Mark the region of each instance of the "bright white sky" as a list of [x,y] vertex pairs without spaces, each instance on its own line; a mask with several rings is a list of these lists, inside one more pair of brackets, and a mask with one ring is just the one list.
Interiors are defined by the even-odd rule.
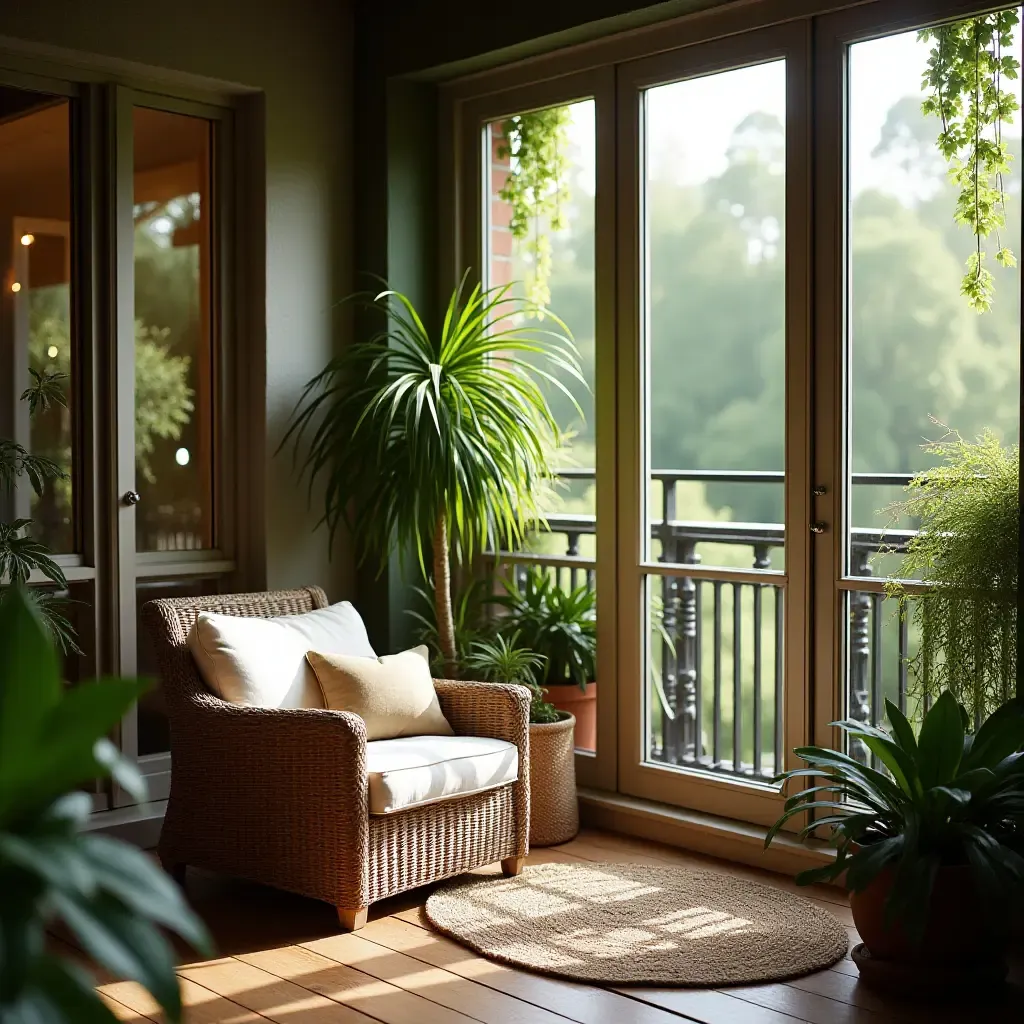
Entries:
[[[748,114],[759,110],[785,119],[785,83],[783,62],[773,62],[652,89],[648,95],[651,167],[657,177],[670,177],[682,184],[696,184],[722,172],[726,165],[726,153],[733,131]],[[891,162],[871,157],[890,107],[902,97],[921,94],[921,79],[931,44],[918,42],[914,31],[857,44],[851,48],[850,181],[855,192],[886,183],[892,190],[894,169]],[[574,105],[570,136],[580,176],[573,184],[593,193],[594,121],[592,100]],[[1009,85],[1021,100],[1021,78]],[[1022,129],[1019,122],[1006,129],[1009,134],[1019,135]],[[1020,26],[1013,47],[1020,57]]]

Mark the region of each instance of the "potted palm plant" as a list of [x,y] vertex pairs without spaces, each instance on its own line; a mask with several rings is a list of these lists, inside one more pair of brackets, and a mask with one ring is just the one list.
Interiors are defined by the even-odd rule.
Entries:
[[490,289],[466,288],[466,277],[453,292],[439,328],[429,331],[407,296],[391,289],[357,299],[387,316],[387,325],[369,339],[356,342],[308,383],[282,445],[293,443],[301,474],[324,485],[326,523],[332,539],[343,522],[350,529],[360,559],[375,558],[383,568],[392,552],[414,551],[421,569],[433,582],[436,627],[446,674],[459,672],[451,589],[452,559],[465,566],[483,547],[515,545],[543,519],[537,503],[545,484],[556,477],[549,458],[561,436],[544,390],[545,383],[564,392],[583,415],[559,375],[586,387],[570,331],[551,311],[542,312],[533,303],[515,296],[510,285]]
[[69,1024],[115,1022],[115,1016],[94,991],[94,981],[80,963],[57,956],[45,941],[46,930],[61,921],[94,961],[117,977],[137,981],[150,991],[170,1023],[183,1019],[173,950],[162,929],[175,931],[203,953],[210,949],[205,929],[185,904],[179,889],[145,854],[125,843],[83,830],[93,807],[89,795],[77,789],[97,778],[112,776],[137,799],[145,800],[145,782],[106,737],[146,687],[135,680],[109,679],[63,689],[50,623],[21,583],[15,583],[0,598],[0,968],[0,1021]]
[[910,985],[938,990],[999,982],[1006,973],[1004,953],[1015,904],[1024,892],[1024,760],[1024,699],[1013,699],[999,708],[972,734],[970,715],[946,690],[925,715],[917,737],[907,718],[889,701],[885,702],[892,733],[853,720],[833,723],[866,746],[886,770],[876,770],[839,751],[813,746],[795,749],[808,767],[786,772],[775,781],[811,779],[811,785],[788,798],[782,815],[766,836],[766,848],[790,818],[813,811],[819,816],[802,827],[801,839],[822,827],[830,829],[838,855],[827,866],[803,872],[795,879],[801,884],[842,879],[850,894],[855,924],[864,941],[852,954],[867,982]]
[[574,719],[571,713],[559,710],[546,700],[546,692],[534,679],[544,668],[544,657],[525,647],[519,647],[519,634],[513,633],[509,638],[501,634],[472,641],[465,659],[466,668],[485,681],[524,685],[530,689],[532,696],[530,717],[530,846],[548,846],[569,841],[578,833],[579,823],[575,780]]
[[527,570],[521,586],[508,581],[504,582],[505,593],[491,599],[503,609],[498,627],[505,636],[518,636],[525,647],[542,655],[544,660],[534,668],[534,681],[545,688],[554,706],[575,717],[575,746],[586,750],[596,750],[596,710],[597,692],[596,669],[597,645],[596,622],[596,592],[587,583],[565,590],[538,565]]
[[[940,464],[915,476],[908,486],[909,497],[891,509],[896,517],[919,522],[918,530],[906,548],[898,578],[887,582],[887,593],[899,601],[900,613],[916,625],[920,643],[908,661],[914,695],[933,698],[948,688],[977,722],[1015,694],[1017,671],[1017,596],[1019,565],[1019,446],[1004,446],[988,431],[971,443],[952,431],[943,439],[924,448],[939,458]],[[929,586],[925,593],[912,593],[901,580],[919,578]]]

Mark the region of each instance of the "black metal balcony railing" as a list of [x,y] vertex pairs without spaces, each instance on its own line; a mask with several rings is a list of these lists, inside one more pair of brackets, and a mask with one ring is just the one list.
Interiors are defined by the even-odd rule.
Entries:
[[[770,780],[783,759],[783,587],[769,575],[759,581],[720,579],[674,574],[651,574],[652,643],[649,649],[648,760],[665,764],[700,768],[727,775]],[[701,522],[676,519],[676,485],[683,482],[783,485],[782,472],[658,471],[650,475],[662,487],[661,517],[650,522],[650,538],[660,544],[659,563],[678,566],[701,564],[698,546],[710,543],[749,548],[752,569],[772,569],[773,552],[784,548],[784,526],[772,523]],[[884,593],[850,590],[847,713],[856,720],[878,725],[884,717],[884,696],[890,696],[906,709],[908,636],[906,623],[883,612]],[[542,565],[562,586],[595,585],[595,561],[580,555],[581,538],[596,533],[595,515],[548,515],[548,533],[565,537],[565,555],[502,552],[500,561],[521,582],[529,565]],[[853,528],[850,540],[852,576],[872,576],[871,558],[881,550],[903,552],[913,532]],[[904,486],[911,476],[902,474],[853,474],[853,486]],[[565,479],[593,480],[595,471],[575,469],[562,473]],[[871,759],[867,749],[849,751],[863,763]]]

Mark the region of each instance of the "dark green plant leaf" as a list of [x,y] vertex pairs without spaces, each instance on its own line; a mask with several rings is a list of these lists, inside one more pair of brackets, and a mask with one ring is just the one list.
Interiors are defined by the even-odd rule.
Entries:
[[45,955],[37,964],[33,979],[38,993],[44,994],[44,1001],[50,1005],[49,1015],[43,1019],[49,1023],[58,1019],[73,1024],[109,1024],[118,1020],[99,997],[94,988],[93,979],[75,964]]
[[965,729],[957,702],[949,691],[945,691],[924,717],[918,740],[920,782],[926,789],[949,783],[954,777],[963,755]]
[[969,753],[965,756],[964,771],[976,768],[993,768],[1011,754],[1020,750],[1024,743],[1024,698],[1017,697],[998,708],[980,727],[975,735]]
[[897,706],[886,697],[885,704],[888,719],[892,728],[894,739],[905,751],[913,757],[917,755],[918,749],[913,730],[907,718]]
[[206,928],[185,902],[178,886],[142,852],[126,844],[98,835],[88,835],[81,838],[79,845],[81,855],[89,866],[100,886],[132,910],[176,932],[197,952],[203,955],[211,955],[212,945]]
[[[39,754],[36,744],[45,720],[57,704],[61,691],[60,674],[56,655],[48,640],[46,631],[20,586],[7,587],[0,595],[0,694],[0,808],[14,783],[25,775],[25,766],[36,764]],[[4,820],[0,809],[0,826]]]
[[171,1020],[178,1021],[181,1015],[181,1003],[173,953],[168,943],[152,924],[129,910],[113,896],[103,895],[86,902],[56,890],[51,896],[54,907],[90,956],[117,976],[139,982],[153,995]]

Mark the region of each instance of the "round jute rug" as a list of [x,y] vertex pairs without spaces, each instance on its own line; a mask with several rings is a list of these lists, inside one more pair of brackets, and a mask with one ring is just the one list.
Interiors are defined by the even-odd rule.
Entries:
[[553,863],[528,867],[518,877],[493,879],[463,878],[431,894],[425,907],[429,921],[439,930],[491,959],[579,981],[624,985],[716,986],[781,980],[829,967],[846,955],[848,936],[845,927],[833,916],[800,896],[736,877],[682,867],[600,863],[574,864]]

